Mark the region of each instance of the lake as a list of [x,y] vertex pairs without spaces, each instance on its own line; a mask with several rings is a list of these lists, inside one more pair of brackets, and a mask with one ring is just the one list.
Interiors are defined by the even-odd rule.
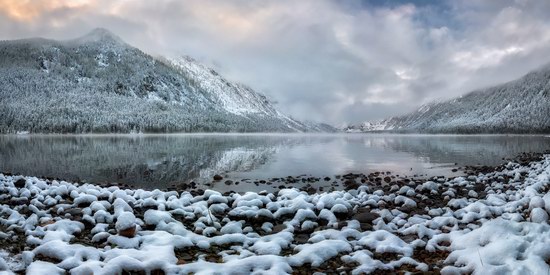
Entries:
[[0,135],[0,171],[33,176],[61,178],[66,180],[96,183],[119,182],[146,189],[163,188],[186,182],[208,183],[216,173],[242,183],[238,186],[226,186],[223,181],[208,187],[222,191],[258,191],[266,186],[256,186],[241,180],[306,175],[322,177],[348,173],[368,173],[378,171],[390,171],[394,174],[405,175],[437,175],[454,176],[461,172],[452,172],[453,168],[466,165],[494,165],[502,163],[504,158],[511,158],[522,152],[541,152],[550,149],[550,138],[542,136],[490,135],[469,136],[461,135],[399,135],[377,134],[170,134],[162,135]]

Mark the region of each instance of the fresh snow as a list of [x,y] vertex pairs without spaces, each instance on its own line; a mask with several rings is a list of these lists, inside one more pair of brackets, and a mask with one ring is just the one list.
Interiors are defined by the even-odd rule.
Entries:
[[[110,274],[142,270],[149,273],[161,270],[166,274],[246,274],[250,273],[289,274],[295,269],[306,265],[316,268],[336,259],[350,266],[352,274],[361,274],[379,270],[391,271],[406,266],[420,272],[428,271],[430,267],[414,254],[419,251],[426,253],[446,252],[442,274],[506,274],[547,274],[550,255],[550,227],[548,223],[550,171],[550,155],[526,165],[510,162],[500,171],[440,181],[427,181],[414,188],[406,186],[387,192],[379,190],[373,192],[365,185],[353,190],[309,195],[296,189],[284,189],[274,194],[265,192],[224,195],[210,189],[201,194],[122,189],[115,187],[104,188],[89,184],[76,185],[68,182],[26,177],[24,187],[14,187],[20,176],[0,175],[0,241],[23,242],[26,249],[20,253],[0,251],[0,269],[9,273],[25,270],[30,274]],[[416,202],[430,199],[430,195],[443,195],[443,189],[447,200],[441,208],[417,209]],[[369,228],[364,228],[364,222],[350,214],[368,208],[376,217]],[[135,226],[137,231],[134,237],[121,236],[116,232]],[[464,197],[456,196],[459,189],[472,191],[480,183],[485,187]],[[219,257],[217,261],[210,260],[203,254],[213,250]],[[180,258],[183,252],[192,256],[203,255],[190,260]],[[394,254],[393,258],[381,260],[378,254]]]

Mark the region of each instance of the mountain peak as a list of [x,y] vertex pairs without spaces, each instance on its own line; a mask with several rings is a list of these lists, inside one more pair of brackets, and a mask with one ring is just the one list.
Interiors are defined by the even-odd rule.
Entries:
[[123,40],[118,36],[113,33],[107,29],[103,28],[95,28],[90,32],[82,37],[77,40],[79,40],[83,42],[108,42],[120,44],[124,44]]

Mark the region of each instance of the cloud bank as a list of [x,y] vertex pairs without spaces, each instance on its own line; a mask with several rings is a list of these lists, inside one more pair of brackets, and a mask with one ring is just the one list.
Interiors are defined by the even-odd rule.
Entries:
[[409,3],[405,1],[269,0],[256,1],[234,0],[160,0],[156,1],[134,0],[0,0],[0,39],[13,39],[37,36],[60,39],[79,37],[97,26],[109,29],[131,44],[151,53],[170,56],[189,55],[214,67],[230,79],[245,83],[277,102],[279,109],[299,119],[324,121],[337,125],[377,119],[410,111],[429,101],[454,97],[472,90],[511,80],[550,61],[550,0],[502,0],[416,1]]

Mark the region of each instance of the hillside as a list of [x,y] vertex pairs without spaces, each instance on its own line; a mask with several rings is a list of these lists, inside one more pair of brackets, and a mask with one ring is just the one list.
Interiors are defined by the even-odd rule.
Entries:
[[527,133],[531,134],[542,133],[550,133],[550,64],[537,70],[531,72],[519,79],[510,82],[485,89],[474,91],[460,97],[451,100],[427,104],[415,111],[406,115],[393,117],[377,122],[368,122],[361,125],[346,127],[345,131],[351,132],[356,131],[378,131],[382,130],[402,132],[443,133]]
[[39,38],[0,42],[0,133],[11,133],[26,131],[34,133],[181,132],[297,132],[318,131],[321,126],[297,121],[281,113],[262,95],[243,85],[230,82],[211,69],[189,58],[170,60],[163,58],[155,58],[127,44],[118,37],[105,29],[96,29],[87,35],[73,40],[58,41]]

